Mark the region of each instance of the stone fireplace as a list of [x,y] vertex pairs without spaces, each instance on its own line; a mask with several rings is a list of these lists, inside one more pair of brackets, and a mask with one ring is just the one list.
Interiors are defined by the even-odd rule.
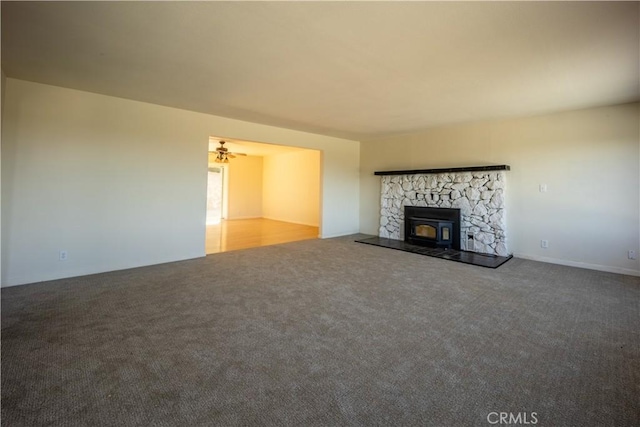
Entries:
[[446,210],[459,210],[460,216],[459,227],[451,228],[451,242],[436,242],[437,247],[446,247],[502,256],[509,255],[506,237],[505,205],[506,173],[509,169],[506,165],[498,166],[402,171],[376,172],[376,175],[382,175],[381,190],[381,203],[379,237],[401,240],[409,237],[415,239],[437,240],[447,231],[442,231],[441,216],[419,217],[434,220],[424,223],[425,227],[415,229],[415,224],[407,229],[410,221],[406,220],[405,207],[421,207],[438,208]]

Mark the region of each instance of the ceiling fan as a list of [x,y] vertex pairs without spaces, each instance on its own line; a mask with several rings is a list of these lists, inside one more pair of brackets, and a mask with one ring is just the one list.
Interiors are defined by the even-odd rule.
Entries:
[[219,142],[220,146],[213,151],[209,151],[209,153],[215,154],[215,163],[229,163],[229,159],[235,158],[237,156],[245,156],[248,154],[242,153],[229,152],[228,150],[224,145],[226,141],[220,140]]

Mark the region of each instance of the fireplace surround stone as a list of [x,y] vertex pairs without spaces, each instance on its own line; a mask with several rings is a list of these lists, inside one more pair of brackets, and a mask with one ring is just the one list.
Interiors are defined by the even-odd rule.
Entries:
[[[502,256],[509,255],[506,236],[506,219],[505,204],[506,174],[507,166],[505,170],[472,170],[453,169],[439,173],[427,171],[410,174],[403,174],[399,170],[396,175],[385,173],[375,173],[381,175],[381,203],[379,237],[402,240],[404,236],[404,206],[410,206],[460,209],[461,216],[460,233],[460,247],[464,250],[472,250],[476,252]],[[474,247],[469,247],[468,235],[473,237]]]

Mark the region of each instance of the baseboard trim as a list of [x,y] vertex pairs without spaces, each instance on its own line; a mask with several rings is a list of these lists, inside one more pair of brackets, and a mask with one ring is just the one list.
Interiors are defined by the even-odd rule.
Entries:
[[162,259],[137,263],[122,263],[108,267],[102,266],[85,266],[67,270],[19,276],[8,277],[0,286],[2,288],[27,285],[38,283],[71,278],[112,272],[145,267],[176,262],[199,258],[206,256],[206,254],[191,254],[178,258]]
[[325,239],[340,237],[352,235],[355,235],[362,234],[358,231],[344,231],[346,232],[342,232],[327,234],[321,234],[318,238]]
[[566,260],[523,254],[514,253],[514,257],[535,261],[567,266],[587,269],[600,271],[619,274],[634,276],[640,277],[640,271],[619,267],[608,266],[581,262],[576,261]]
[[265,216],[261,218],[276,221],[289,223],[293,224],[309,226],[314,227],[319,227],[319,225],[317,224],[313,224],[304,222],[288,220],[278,218],[270,217]]
[[258,216],[237,216],[239,217],[227,218],[223,218],[220,220],[225,221],[246,220],[251,219],[262,219],[262,217]]

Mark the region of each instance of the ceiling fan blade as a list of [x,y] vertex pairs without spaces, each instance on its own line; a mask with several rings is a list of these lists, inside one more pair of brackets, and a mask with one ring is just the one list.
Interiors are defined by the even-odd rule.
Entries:
[[247,154],[246,153],[242,153],[230,152],[226,154],[232,154],[236,156],[247,156]]

